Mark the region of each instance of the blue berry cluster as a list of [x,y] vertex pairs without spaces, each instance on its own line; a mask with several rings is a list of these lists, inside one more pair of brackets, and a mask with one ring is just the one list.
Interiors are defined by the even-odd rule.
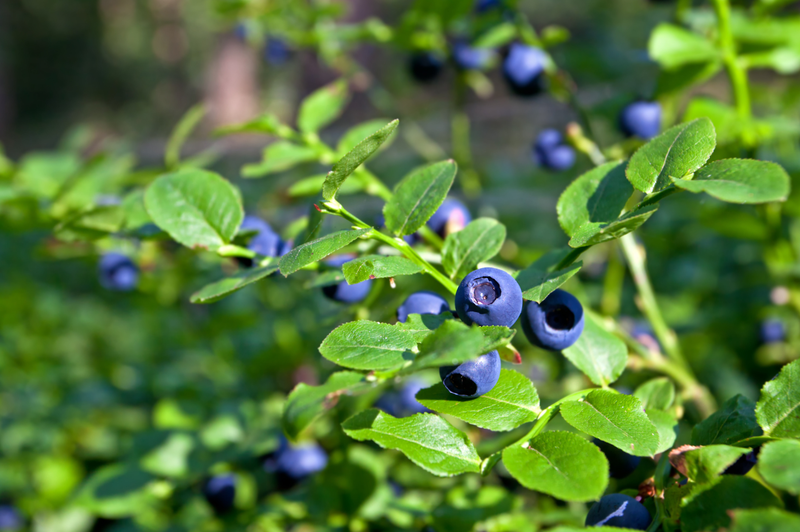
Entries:
[[[372,287],[372,280],[368,279],[356,284],[349,284],[345,281],[341,281],[337,283],[322,287],[323,294],[330,299],[342,303],[353,304],[363,301],[368,295]],[[337,268],[350,261],[354,258],[348,255],[342,255],[329,258],[328,260],[324,261],[327,266]]]
[[545,168],[556,171],[562,171],[567,170],[574,165],[576,158],[576,154],[573,147],[565,143],[564,139],[560,132],[554,129],[545,129],[538,136],[533,148],[534,159],[539,165]]

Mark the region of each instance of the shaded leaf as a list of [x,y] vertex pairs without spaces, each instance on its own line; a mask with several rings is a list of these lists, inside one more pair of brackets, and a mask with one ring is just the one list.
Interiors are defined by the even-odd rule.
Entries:
[[800,441],[787,439],[769,443],[763,446],[758,456],[758,471],[765,481],[776,488],[786,491],[794,495],[800,494]]
[[689,448],[684,451],[682,446],[671,452],[669,458],[671,464],[680,472],[696,483],[701,484],[712,482],[742,456],[748,453],[750,449],[746,449],[724,445],[713,445],[696,448]]
[[731,521],[730,510],[741,509],[779,507],[780,503],[771,492],[756,481],[750,478],[741,476],[722,476],[711,488],[691,495],[681,514],[681,529],[685,532],[699,532],[703,530],[715,530],[728,527]]
[[250,284],[265,278],[278,270],[278,265],[277,261],[273,261],[265,265],[250,269],[245,269],[230,277],[227,277],[205,286],[191,296],[190,301],[196,304],[206,304],[218,301],[228,296]]
[[318,160],[319,154],[315,148],[299,145],[289,141],[282,140],[269,144],[264,150],[262,162],[244,165],[242,171],[242,176],[248,178],[263,177],[270,174],[288,170],[302,163],[314,161]]
[[795,532],[800,529],[800,515],[795,514],[775,508],[769,508],[765,509],[745,510],[737,510],[733,511],[732,525],[729,532]]
[[557,210],[559,223],[566,233],[571,237],[578,233],[585,224],[608,224],[618,219],[634,189],[625,176],[625,161],[617,161],[603,164],[582,175],[573,181],[561,195],[557,204]]
[[366,229],[356,229],[340,231],[300,245],[294,248],[280,259],[279,266],[282,275],[287,276],[310,264],[320,261],[356,240],[361,236],[369,233],[372,229],[368,228]]
[[579,271],[582,266],[582,262],[576,262],[562,270],[552,270],[572,250],[567,248],[548,252],[530,265],[516,274],[516,279],[522,290],[524,299],[540,303],[551,293],[562,285]]
[[647,381],[636,388],[633,395],[642,401],[643,408],[647,409],[668,410],[672,405],[675,398],[675,387],[671,380],[665,377],[659,377]]
[[500,251],[506,236],[506,229],[504,225],[493,219],[485,218],[480,218],[471,222],[463,230],[447,235],[442,252],[442,264],[451,279],[461,279],[477,268],[479,263],[491,259]]
[[575,343],[563,351],[564,356],[586,375],[595,385],[606,386],[614,381],[623,373],[628,357],[628,351],[623,341],[597,324],[594,317],[586,313],[584,331]]
[[441,205],[446,197],[455,177],[457,170],[457,164],[452,160],[448,160],[429,165],[416,169],[403,178],[396,187],[392,198],[385,206],[383,211],[387,228],[398,236],[405,236],[415,232],[426,223]]
[[483,348],[484,342],[484,336],[478,327],[470,327],[457,320],[447,320],[419,344],[419,353],[407,370],[409,372],[426,368],[455,365],[474,359],[486,353]]
[[691,445],[726,444],[730,445],[751,437],[761,435],[762,431],[756,419],[754,402],[739,393],[725,402],[719,410],[695,426],[692,432]]
[[787,200],[790,190],[790,178],[784,169],[776,163],[762,161],[739,159],[724,159],[709,164],[696,172],[692,180],[672,179],[675,186],[695,193],[704,192],[720,200],[733,203],[762,203]]
[[365,383],[365,376],[361,373],[342,371],[331,375],[323,385],[317,386],[311,386],[304,383],[298,384],[292,391],[287,398],[284,408],[282,420],[283,429],[289,438],[294,439],[317,418],[330,408],[335,405],[340,394],[348,391],[360,384]]

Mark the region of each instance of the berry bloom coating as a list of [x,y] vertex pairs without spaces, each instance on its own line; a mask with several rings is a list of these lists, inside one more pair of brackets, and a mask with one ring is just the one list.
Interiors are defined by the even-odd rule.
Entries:
[[430,82],[437,78],[443,70],[444,62],[438,55],[430,52],[420,52],[411,56],[409,64],[410,73],[415,80],[424,83]]
[[451,233],[456,232],[461,230],[472,221],[471,215],[464,204],[455,199],[446,199],[433,215],[427,222],[428,227],[433,231],[443,237]]
[[475,48],[463,41],[459,41],[453,44],[452,51],[452,57],[456,67],[462,70],[480,70],[488,67],[494,56],[494,50],[486,48]]
[[376,402],[376,406],[394,417],[405,417],[419,413],[429,412],[429,410],[416,400],[416,394],[428,384],[418,379],[410,378],[399,391],[390,392],[385,394]]
[[136,264],[128,257],[120,253],[112,252],[102,256],[98,265],[98,270],[100,282],[103,287],[109,290],[126,292],[132,290],[137,286],[139,277],[139,270]]
[[640,463],[640,457],[630,455],[610,444],[595,438],[591,441],[602,451],[609,463],[609,477],[617,479],[623,479],[630,475]]
[[582,305],[574,296],[563,290],[558,289],[553,292],[541,303],[527,302],[523,313],[522,322],[523,331],[530,342],[540,348],[552,351],[560,351],[574,344],[580,336],[584,327],[584,315]]
[[729,466],[722,474],[731,475],[737,475],[742,476],[747,474],[757,463],[757,457],[756,452],[752,451],[739,457],[736,462]]
[[[322,287],[323,294],[330,299],[338,302],[351,304],[363,301],[368,295],[372,286],[372,280],[369,279],[352,285],[343,280],[337,284]],[[345,255],[331,258],[325,261],[326,264],[335,267],[339,267],[353,259],[352,257]]]
[[12,531],[21,530],[23,526],[23,520],[21,515],[15,507],[10,505],[0,505],[0,531]]
[[405,323],[410,314],[431,314],[438,315],[446,312],[450,312],[449,306],[446,300],[438,294],[427,291],[421,291],[409,295],[407,299],[397,308],[397,318],[399,322]]
[[652,519],[648,511],[642,504],[632,497],[621,494],[610,494],[603,497],[591,507],[585,521],[585,526],[604,526],[642,530],[646,530]]
[[511,90],[515,93],[522,96],[532,96],[538,94],[544,89],[545,77],[545,69],[547,58],[546,54],[538,48],[514,42],[510,47],[509,52],[503,63],[503,74]]
[[304,444],[296,445],[286,443],[277,453],[275,465],[277,471],[285,474],[294,480],[298,480],[319,472],[327,466],[328,458],[326,453],[317,443],[313,442]]
[[208,502],[214,509],[218,513],[225,513],[232,509],[235,497],[235,488],[236,480],[234,476],[230,474],[221,475],[215,476],[208,480],[203,488],[203,492]]
[[760,337],[762,342],[766,344],[780,342],[784,340],[786,335],[785,332],[785,328],[781,320],[773,318],[769,318],[764,320],[761,324],[760,329]]
[[469,325],[476,324],[480,326],[493,325],[511,327],[518,319],[522,310],[523,301],[521,290],[516,280],[507,273],[499,269],[487,267],[476,270],[467,275],[461,282],[456,292],[455,301],[456,310],[460,319]]
[[496,350],[481,356],[474,360],[468,361],[458,366],[450,366],[440,367],[439,372],[445,387],[452,394],[460,397],[471,398],[478,397],[490,391],[496,384],[500,375],[501,364],[499,355]]
[[660,104],[657,102],[637,101],[626,106],[621,112],[619,122],[622,132],[627,136],[634,136],[646,140],[655,137],[660,132],[662,111]]
[[564,143],[563,138],[557,130],[551,129],[546,129],[541,132],[534,145],[534,160],[541,166],[545,168],[557,171],[567,170],[573,166],[576,158],[575,150],[570,146]]

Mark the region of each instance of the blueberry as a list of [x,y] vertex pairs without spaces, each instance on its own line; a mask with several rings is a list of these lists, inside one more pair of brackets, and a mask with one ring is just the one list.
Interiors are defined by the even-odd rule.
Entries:
[[[353,304],[364,300],[368,295],[372,286],[372,280],[369,279],[352,285],[350,285],[345,280],[333,285],[325,286],[322,289],[324,295],[332,300],[344,303]],[[324,262],[332,267],[339,267],[353,259],[351,256],[344,255],[330,258]]]
[[204,484],[203,492],[209,504],[213,507],[216,512],[221,514],[230,511],[233,507],[235,496],[235,488],[236,480],[233,474],[226,474],[212,477]]
[[263,256],[270,257],[278,257],[288,252],[287,245],[275,231],[271,227],[267,222],[256,216],[246,214],[240,227],[239,231],[256,231],[255,235],[253,235],[248,243],[247,248]]
[[416,400],[416,394],[423,388],[427,386],[425,382],[413,378],[408,380],[398,392],[391,392],[383,395],[375,405],[394,417],[406,417],[418,413],[429,412],[429,410]]
[[275,462],[275,467],[277,471],[285,474],[296,481],[319,472],[327,466],[328,458],[326,452],[317,444],[312,442],[303,444],[294,445],[287,443],[284,444],[277,454]]
[[563,290],[558,289],[553,292],[541,303],[527,302],[523,313],[522,322],[523,331],[530,342],[540,348],[552,351],[560,351],[574,344],[580,336],[584,327],[584,320],[583,309],[580,303],[574,296]]
[[288,60],[290,56],[290,50],[284,41],[276,38],[267,38],[267,42],[264,48],[264,58],[271,64],[277,66],[285,64]]
[[522,96],[532,96],[540,93],[545,87],[545,67],[547,63],[547,56],[541,49],[523,44],[515,43],[510,46],[509,52],[503,63],[503,74],[512,92]]
[[591,441],[600,448],[609,463],[609,477],[617,479],[622,479],[630,475],[636,468],[640,462],[640,457],[630,455],[610,444],[595,438]]
[[610,494],[603,497],[591,507],[585,521],[585,526],[606,526],[639,530],[646,530],[652,520],[648,511],[642,504],[632,497],[621,494]]
[[546,129],[541,132],[534,145],[534,158],[538,164],[546,168],[557,171],[567,170],[573,166],[576,158],[575,150],[570,146],[564,143],[563,138],[559,132],[553,129]]
[[100,282],[103,287],[109,290],[118,291],[131,291],[137,286],[139,277],[139,269],[135,263],[128,257],[120,253],[113,252],[103,255],[100,260],[98,267]]
[[453,60],[457,68],[461,70],[479,70],[484,69],[489,66],[494,56],[494,51],[487,48],[476,48],[471,46],[465,42],[461,41],[457,41],[452,48],[452,54]]
[[476,270],[467,275],[461,282],[457,290],[455,298],[456,311],[461,320],[470,325],[474,323],[481,326],[494,325],[510,327],[514,325],[521,313],[523,301],[521,289],[515,279],[505,272],[495,268],[488,267]]
[[435,293],[427,291],[421,291],[409,295],[407,299],[397,308],[397,318],[399,322],[405,323],[410,314],[432,314],[436,315],[448,312],[450,312],[449,306],[446,300],[439,295]]
[[450,366],[440,367],[439,372],[444,385],[449,392],[454,395],[467,398],[473,398],[478,397],[490,391],[496,384],[500,375],[501,364],[499,355],[496,350],[481,356],[474,360],[468,361],[458,366]]
[[0,506],[0,531],[14,531],[22,529],[23,525],[23,520],[21,515],[15,507],[10,505],[5,504]]
[[410,72],[414,79],[420,82],[425,83],[431,82],[439,76],[443,69],[444,63],[441,57],[431,52],[418,52],[411,56],[409,63]]
[[429,220],[427,224],[430,229],[441,236],[445,238],[448,234],[462,230],[467,225],[471,222],[472,218],[468,210],[464,204],[455,199],[446,199]]
[[662,111],[660,104],[658,102],[638,101],[627,105],[621,112],[619,122],[621,129],[626,136],[635,136],[646,140],[655,137],[660,131]]
[[544,153],[564,143],[564,139],[561,133],[555,129],[549,128],[541,131],[536,140],[534,146],[534,151],[538,153]]
[[756,452],[752,451],[739,457],[736,462],[729,466],[723,473],[727,475],[735,475],[742,476],[747,474],[757,463],[757,457]]
[[480,13],[484,13],[498,8],[502,6],[503,2],[502,0],[476,0],[474,7],[475,12]]
[[761,323],[760,330],[760,337],[762,342],[766,344],[780,342],[784,340],[786,335],[784,325],[781,320],[774,318],[768,318]]

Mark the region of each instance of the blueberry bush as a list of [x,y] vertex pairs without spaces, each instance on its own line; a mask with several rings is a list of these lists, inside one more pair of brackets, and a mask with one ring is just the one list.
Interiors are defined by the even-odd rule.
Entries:
[[[0,316],[0,530],[469,531],[570,531],[593,527],[671,532],[800,530],[800,197],[792,187],[800,173],[796,72],[800,71],[800,16],[783,0],[676,2],[638,8],[660,14],[647,41],[654,83],[644,94],[588,100],[578,89],[581,61],[565,59],[570,34],[563,26],[532,24],[525,2],[456,0],[391,1],[395,23],[372,18],[353,23],[337,2],[217,0],[210,4],[227,37],[254,48],[277,70],[308,53],[336,78],[303,96],[293,120],[276,111],[213,131],[216,139],[266,138],[262,157],[236,166],[212,149],[190,151],[188,141],[202,136],[206,105],[193,106],[173,129],[159,164],[143,165],[123,142],[94,147],[77,130],[56,150],[0,157],[0,221],[8,239]],[[548,98],[574,118],[565,125],[530,132],[530,163],[558,177],[558,200],[546,205],[562,232],[558,238],[539,237],[538,209],[525,209],[522,221],[504,211],[503,181],[482,165],[483,150],[472,142],[468,101],[491,101],[498,84],[526,103]],[[452,112],[445,147],[424,131],[407,102],[361,65],[364,49],[387,50],[420,92],[447,85]],[[335,135],[330,133],[352,100],[368,97],[373,115]],[[731,103],[702,94],[711,82],[725,82]],[[99,297],[78,297],[92,282],[103,289]],[[253,182],[283,179],[264,194]],[[753,81],[753,69],[772,80],[768,86]]]

